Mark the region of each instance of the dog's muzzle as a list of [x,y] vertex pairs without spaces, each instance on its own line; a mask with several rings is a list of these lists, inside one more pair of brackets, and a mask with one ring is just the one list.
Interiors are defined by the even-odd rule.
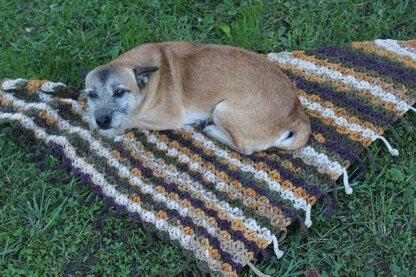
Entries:
[[101,115],[96,117],[96,122],[98,126],[102,129],[109,129],[111,124],[112,119],[111,115],[107,114],[103,115]]

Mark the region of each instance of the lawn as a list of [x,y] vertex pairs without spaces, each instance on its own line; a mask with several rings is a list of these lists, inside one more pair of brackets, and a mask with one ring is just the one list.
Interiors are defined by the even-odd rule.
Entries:
[[[176,40],[229,44],[264,53],[273,51],[298,50],[327,45],[381,38],[416,39],[416,1],[280,1],[185,1],[80,1],[44,1],[0,0],[0,78],[39,78],[59,81],[81,88],[83,81],[79,73],[109,61],[124,51],[144,42]],[[88,199],[90,191],[86,186],[68,195],[78,179],[73,179],[66,185],[48,182],[48,177],[57,175],[62,178],[69,176],[67,171],[54,172],[40,169],[28,159],[31,145],[19,143],[4,123],[0,128],[0,276],[122,275],[166,276],[198,274],[195,263],[180,265],[187,260],[180,250],[143,231],[138,224],[132,224],[127,216],[110,209],[104,219],[96,220],[104,202],[96,198],[90,205],[79,204],[78,198]],[[415,140],[399,122],[396,127],[403,140],[403,145],[395,144],[402,156],[394,160],[375,144],[371,148],[379,166],[378,170],[369,170],[362,182],[353,181],[354,194],[348,197],[339,191],[337,208],[332,219],[323,216],[324,204],[319,202],[313,214],[314,225],[310,228],[307,237],[295,225],[281,246],[286,254],[279,262],[273,257],[269,262],[255,261],[256,265],[262,272],[276,276],[316,276],[317,271],[323,276],[393,276],[416,276],[416,198],[416,153]],[[409,121],[416,122],[416,114],[406,116]],[[246,269],[243,274],[252,276],[253,272]],[[52,163],[58,163],[52,157],[46,157]]]

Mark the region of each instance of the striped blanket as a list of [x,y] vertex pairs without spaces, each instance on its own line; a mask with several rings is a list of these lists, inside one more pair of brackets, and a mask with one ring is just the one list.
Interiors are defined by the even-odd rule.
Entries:
[[68,166],[81,180],[79,184],[89,185],[96,196],[100,195],[108,204],[128,213],[133,220],[140,220],[142,227],[157,233],[192,255],[201,270],[209,272],[220,272],[228,276],[235,276],[247,265],[258,275],[264,276],[252,263],[254,257],[268,260],[272,254],[280,258],[285,254],[279,247],[279,241],[285,237],[288,226],[297,221],[301,226],[312,227],[312,208],[321,198],[325,199],[326,213],[331,214],[333,197],[336,192],[337,180],[342,176],[340,183],[346,194],[351,194],[353,190],[349,183],[351,168],[355,169],[354,178],[362,178],[367,166],[364,158],[372,159],[369,145],[378,140],[392,156],[400,155],[391,138],[384,135],[387,129],[399,140],[393,126],[394,121],[400,119],[409,126],[404,115],[408,110],[416,111],[412,106],[416,100],[416,41],[375,40],[367,42],[357,42],[341,46],[330,46],[311,50],[267,54],[267,59],[278,66],[296,83],[300,100],[311,119],[313,134],[307,146],[296,151],[286,152],[272,149],[246,156],[237,153],[206,136],[199,125],[189,126],[179,130],[161,131],[132,130],[110,141],[91,132],[85,122],[83,103],[73,99],[57,96],[74,91],[63,84],[46,81],[17,79],[2,81],[0,93],[0,121],[15,122],[42,144],[41,149],[45,149],[62,158],[63,166]]

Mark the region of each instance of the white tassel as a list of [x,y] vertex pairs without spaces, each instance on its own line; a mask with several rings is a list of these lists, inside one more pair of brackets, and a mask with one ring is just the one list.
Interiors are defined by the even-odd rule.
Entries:
[[306,216],[305,223],[306,227],[308,227],[308,228],[312,225],[311,214],[311,210],[312,206],[309,204],[308,206],[307,204],[306,213],[305,218]]
[[384,137],[380,136],[375,136],[375,139],[380,139],[384,142],[388,149],[390,153],[394,156],[399,156],[399,151],[391,146],[390,144]]
[[409,106],[409,109],[416,113],[416,108],[415,108],[411,106]]
[[251,262],[247,261],[247,264],[257,276],[262,277],[271,277],[268,275],[264,274],[257,269]]
[[274,252],[277,258],[278,259],[283,258],[281,257],[285,254],[284,253],[283,251],[279,249],[278,242],[278,241],[275,235],[273,235],[272,238],[274,250]]
[[353,190],[349,184],[348,175],[346,168],[343,168],[343,179],[345,191],[348,194],[352,194]]

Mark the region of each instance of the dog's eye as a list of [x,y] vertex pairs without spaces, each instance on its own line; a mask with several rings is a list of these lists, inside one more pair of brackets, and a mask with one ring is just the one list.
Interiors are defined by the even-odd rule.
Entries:
[[97,93],[96,93],[93,91],[89,91],[88,93],[87,91],[87,96],[90,98],[97,98],[98,97]]
[[121,97],[126,93],[129,91],[126,89],[120,89],[122,88],[118,89],[115,90],[113,95],[115,96],[113,97]]

